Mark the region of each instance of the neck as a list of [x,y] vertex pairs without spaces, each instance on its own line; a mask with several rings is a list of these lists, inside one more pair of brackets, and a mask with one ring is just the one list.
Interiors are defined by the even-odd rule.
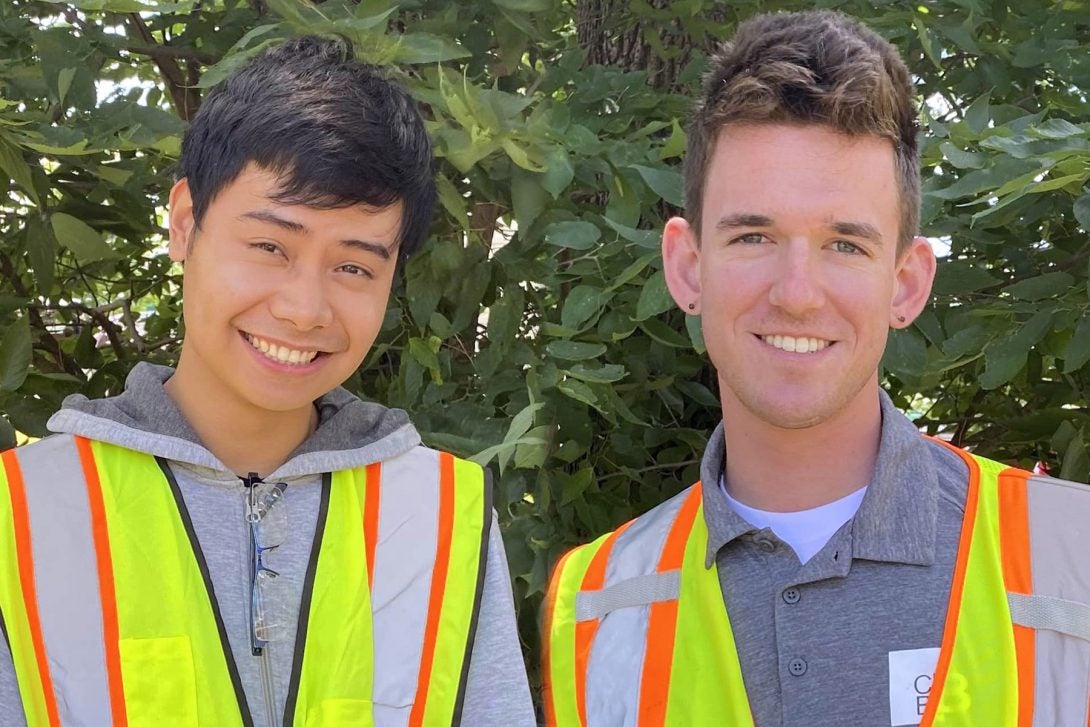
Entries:
[[165,389],[205,446],[232,472],[241,477],[253,472],[265,477],[283,463],[317,426],[317,409],[312,405],[297,410],[274,412],[263,409],[239,398],[202,373],[204,367],[192,365],[183,349],[176,372],[165,384]]
[[815,426],[797,429],[784,429],[759,419],[736,399],[728,398],[730,390],[723,386],[723,416],[726,451],[725,481],[732,497],[752,507],[773,512],[792,512],[810,509],[835,501],[867,485],[871,479],[877,458],[881,434],[881,411],[876,382],[870,384],[842,411]]

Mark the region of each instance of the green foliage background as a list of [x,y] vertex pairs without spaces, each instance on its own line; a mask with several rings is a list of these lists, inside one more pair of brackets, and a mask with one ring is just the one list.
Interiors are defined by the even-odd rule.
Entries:
[[917,77],[923,103],[924,232],[950,247],[940,266],[933,303],[914,327],[892,336],[884,363],[886,384],[923,427],[996,458],[1029,466],[1040,460],[1056,475],[1087,481],[1090,362],[1090,207],[1089,4],[1080,0],[936,0],[924,2],[731,2],[640,0],[409,0],[405,1],[191,0],[158,4],[136,0],[0,0],[0,447],[14,444],[16,431],[36,436],[67,393],[115,394],[136,360],[174,361],[180,334],[179,273],[163,255],[166,194],[184,126],[207,87],[273,41],[305,31],[352,37],[366,60],[389,65],[425,106],[439,157],[442,205],[427,250],[409,263],[376,348],[348,386],[368,397],[409,410],[427,442],[488,463],[501,474],[496,491],[532,673],[537,671],[536,617],[548,570],[559,554],[656,504],[695,480],[704,440],[718,418],[713,374],[705,360],[698,322],[675,310],[665,289],[657,250],[661,223],[682,204],[678,162],[684,148],[684,125],[707,50],[755,11],[825,6],[859,16],[899,46]]

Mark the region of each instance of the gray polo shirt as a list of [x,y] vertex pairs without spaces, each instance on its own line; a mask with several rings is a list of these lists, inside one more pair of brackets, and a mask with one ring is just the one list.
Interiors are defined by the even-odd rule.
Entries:
[[[940,647],[967,491],[968,468],[956,454],[922,437],[910,421],[894,407],[886,393],[881,391],[882,429],[876,468],[859,510],[809,562],[801,565],[793,550],[768,529],[757,529],[733,512],[719,487],[703,487],[703,505],[709,531],[707,566],[715,563],[736,640],[746,687],[757,726],[848,725],[870,726],[917,724],[891,715],[890,670],[917,663],[922,650]],[[717,483],[724,468],[725,443],[721,424],[712,436],[701,465],[702,482]],[[923,709],[929,679],[914,680],[917,694],[904,695],[904,677],[894,678],[897,714],[904,714],[907,700]]]

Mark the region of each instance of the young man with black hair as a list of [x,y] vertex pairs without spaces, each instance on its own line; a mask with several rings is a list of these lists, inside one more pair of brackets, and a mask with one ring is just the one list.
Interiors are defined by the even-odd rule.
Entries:
[[183,269],[185,335],[177,369],[141,364],[133,369],[122,395],[99,401],[73,396],[48,424],[57,435],[3,455],[0,471],[0,602],[5,636],[0,657],[0,723],[40,725],[531,725],[535,723],[515,625],[508,571],[481,467],[424,447],[404,412],[360,400],[339,387],[363,362],[380,328],[398,263],[418,248],[427,234],[435,199],[431,147],[413,100],[378,70],[354,60],[343,42],[304,38],[282,44],[253,60],[212,91],[184,137],[179,180],[170,192],[170,255]]
[[689,123],[685,164],[686,216],[667,221],[661,246],[668,289],[683,312],[699,314],[710,359],[717,370],[723,418],[704,452],[700,483],[605,537],[566,555],[554,573],[547,606],[545,678],[549,724],[565,727],[760,725],[904,725],[1084,727],[1090,705],[1090,488],[1000,465],[922,436],[879,387],[878,368],[889,330],[907,328],[927,303],[936,266],[928,240],[918,236],[920,189],[915,96],[909,72],[890,43],[843,14],[821,11],[758,16],[743,23],[710,65],[701,101]]

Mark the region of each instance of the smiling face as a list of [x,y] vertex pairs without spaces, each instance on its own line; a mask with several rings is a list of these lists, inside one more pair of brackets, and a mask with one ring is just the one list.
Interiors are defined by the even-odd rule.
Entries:
[[384,317],[396,263],[401,204],[378,210],[358,206],[327,210],[280,203],[271,199],[278,187],[278,176],[251,165],[213,199],[198,230],[192,212],[192,201],[184,179],[171,192],[170,257],[183,265],[183,312],[186,330],[176,379],[200,390],[205,400],[259,412],[284,412],[309,409],[312,402],[345,381],[360,365],[375,340]]
[[718,370],[724,416],[752,417],[778,428],[795,429],[816,426],[838,415],[877,407],[877,371],[890,327],[908,326],[925,304],[934,272],[934,258],[927,240],[915,238],[899,256],[897,249],[900,215],[897,174],[890,142],[877,137],[847,137],[821,125],[733,125],[721,131],[708,167],[699,239],[683,218],[671,218],[664,231],[663,250],[668,285],[682,309],[700,312],[708,354]]

